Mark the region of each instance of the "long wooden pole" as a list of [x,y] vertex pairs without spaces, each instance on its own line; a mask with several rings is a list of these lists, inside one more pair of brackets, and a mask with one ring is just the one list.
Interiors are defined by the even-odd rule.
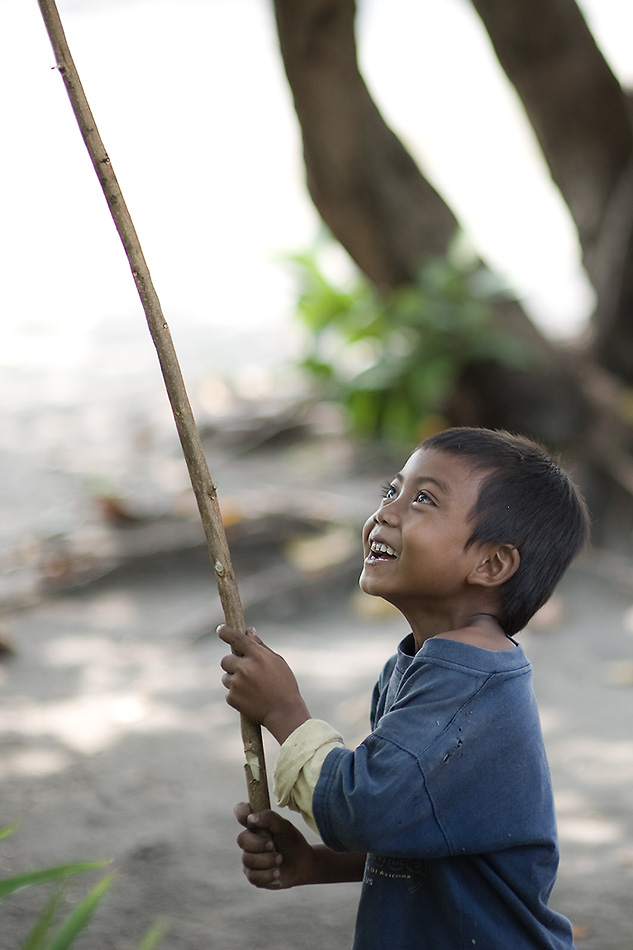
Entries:
[[[245,622],[238,589],[234,574],[214,483],[211,478],[173,343],[135,228],[95,122],[71,55],[57,8],[54,0],[37,0],[54,52],[58,71],[61,75],[81,133],[127,256],[162,370],[165,384],[201,518],[226,622],[230,627],[245,631]],[[270,807],[261,731],[260,727],[241,716],[241,727],[249,802],[254,812]]]

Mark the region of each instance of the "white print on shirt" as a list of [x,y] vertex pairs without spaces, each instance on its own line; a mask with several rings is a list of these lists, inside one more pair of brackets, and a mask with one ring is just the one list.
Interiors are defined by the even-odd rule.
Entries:
[[414,893],[423,887],[427,874],[427,866],[426,861],[419,859],[403,859],[379,856],[370,854],[367,859],[363,881],[365,885],[372,886],[376,877],[409,882],[407,889],[410,893]]

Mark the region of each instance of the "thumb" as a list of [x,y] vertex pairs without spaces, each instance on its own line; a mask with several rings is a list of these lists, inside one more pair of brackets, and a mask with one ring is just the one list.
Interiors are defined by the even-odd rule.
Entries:
[[253,830],[258,831],[267,832],[272,836],[282,831],[287,821],[277,813],[269,809],[254,813],[251,813],[246,816],[246,825]]
[[234,815],[238,822],[246,828],[248,825],[248,819],[251,813],[251,808],[249,804],[245,802],[239,802],[234,809]]
[[247,636],[247,634],[230,627],[226,624],[222,624],[217,627],[216,632],[220,639],[231,646],[234,652],[243,656],[247,654],[249,646],[253,643],[253,640]]

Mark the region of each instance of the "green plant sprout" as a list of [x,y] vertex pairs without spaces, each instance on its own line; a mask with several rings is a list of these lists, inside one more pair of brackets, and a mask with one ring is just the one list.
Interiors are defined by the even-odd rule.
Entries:
[[[56,890],[45,906],[19,950],[68,950],[86,928],[97,907],[112,884],[113,874],[108,874],[97,883],[64,920],[59,920],[66,884],[69,878],[81,873],[109,865],[109,861],[97,861],[58,866],[22,874],[0,880],[0,898],[5,898],[27,887],[54,881],[59,882]],[[165,928],[160,921],[150,928],[137,950],[152,950],[164,934]],[[9,836],[17,827],[13,825],[0,830],[0,840]]]

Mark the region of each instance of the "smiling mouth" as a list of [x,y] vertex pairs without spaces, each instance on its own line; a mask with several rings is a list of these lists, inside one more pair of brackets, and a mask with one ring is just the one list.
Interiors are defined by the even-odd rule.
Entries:
[[398,558],[396,551],[388,545],[380,542],[372,541],[370,545],[370,553],[368,559],[371,560],[377,560],[392,561]]

